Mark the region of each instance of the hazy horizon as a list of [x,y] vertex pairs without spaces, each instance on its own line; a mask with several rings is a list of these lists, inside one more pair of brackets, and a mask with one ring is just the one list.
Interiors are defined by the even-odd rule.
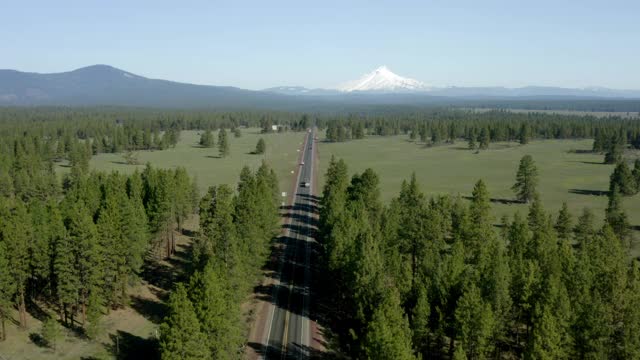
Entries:
[[44,1],[28,1],[4,5],[2,20],[0,68],[42,73],[62,72],[96,64],[107,64],[145,77],[208,85],[225,85],[257,90],[277,86],[302,86],[310,88],[333,88],[385,64],[397,74],[435,86],[502,86],[511,88],[526,86],[548,86],[570,88],[603,87],[618,89],[640,89],[640,72],[636,71],[640,58],[640,48],[634,45],[640,35],[637,19],[640,4],[630,1],[557,3],[545,0],[525,4],[497,1],[481,3],[462,1],[454,6],[440,1],[367,2],[357,1],[346,4],[332,0],[308,8],[290,0],[273,3],[212,4],[208,2],[191,2],[175,9],[175,3],[142,1],[134,4],[118,1],[101,4],[70,1],[64,7]]

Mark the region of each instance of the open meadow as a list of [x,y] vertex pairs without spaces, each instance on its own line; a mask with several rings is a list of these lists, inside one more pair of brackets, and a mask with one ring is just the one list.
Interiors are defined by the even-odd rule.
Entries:
[[[539,192],[546,210],[556,213],[566,201],[574,216],[578,216],[584,206],[591,208],[600,222],[608,202],[606,194],[609,184],[609,178],[614,166],[602,164],[603,155],[588,153],[592,146],[592,140],[551,140],[535,141],[523,146],[516,143],[492,143],[489,150],[477,152],[469,150],[465,142],[425,148],[422,144],[408,141],[408,136],[370,136],[365,139],[339,143],[320,142],[320,173],[325,174],[331,155],[345,159],[351,173],[361,172],[370,167],[379,175],[382,201],[388,202],[398,194],[403,180],[408,179],[414,171],[422,190],[428,195],[450,194],[470,197],[475,182],[480,179],[484,180],[490,192],[496,223],[504,214],[511,215],[518,212],[526,215],[527,205],[514,202],[515,196],[511,188],[514,184],[516,171],[521,157],[529,153],[535,161],[540,175]],[[640,195],[624,198],[624,205],[631,224],[637,229],[640,225]],[[638,247],[637,240],[633,247]]]
[[[142,170],[147,162],[157,167],[166,168],[184,167],[190,175],[197,178],[200,192],[204,194],[210,185],[229,184],[234,188],[243,165],[249,166],[253,171],[259,167],[263,159],[276,171],[283,191],[289,192],[293,181],[290,171],[295,170],[298,161],[299,149],[304,138],[304,133],[293,132],[262,134],[258,128],[241,129],[243,135],[237,139],[232,133],[227,133],[230,145],[230,155],[224,158],[220,158],[217,146],[218,132],[212,132],[217,144],[212,148],[204,148],[199,145],[200,131],[181,131],[180,139],[176,147],[160,151],[138,151],[136,155],[139,165],[131,165],[127,163],[122,153],[113,154],[109,153],[100,154],[92,158],[90,164],[91,169],[106,171],[116,170],[123,173],[130,173],[137,169]],[[251,154],[260,138],[264,138],[266,145],[266,153],[261,155]],[[61,167],[62,172],[66,172],[69,168]]]

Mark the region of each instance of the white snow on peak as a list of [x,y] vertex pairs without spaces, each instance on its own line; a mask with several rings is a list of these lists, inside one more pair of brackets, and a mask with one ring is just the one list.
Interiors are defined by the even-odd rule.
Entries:
[[124,72],[123,71],[123,75],[128,78],[133,78],[136,77],[131,74]]
[[356,80],[350,81],[341,85],[338,89],[343,92],[362,91],[380,91],[385,92],[408,91],[421,91],[428,90],[428,87],[423,83],[416,80],[400,76],[394,73],[387,67],[383,65],[374,70],[374,71],[364,75],[360,78]]

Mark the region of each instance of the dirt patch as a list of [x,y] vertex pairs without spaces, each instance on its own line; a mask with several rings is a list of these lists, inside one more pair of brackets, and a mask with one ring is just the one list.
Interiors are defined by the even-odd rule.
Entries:
[[[62,338],[57,342],[55,351],[39,341],[43,315],[49,314],[56,317],[55,310],[46,304],[37,303],[38,313],[27,314],[27,329],[19,329],[15,321],[7,320],[7,340],[0,343],[0,360],[16,360],[20,359],[47,360],[124,358],[129,359],[159,359],[157,342],[158,328],[166,312],[165,302],[175,280],[183,277],[190,253],[192,238],[184,234],[194,235],[198,225],[198,217],[194,216],[184,223],[185,230],[181,234],[176,232],[176,254],[170,259],[157,259],[144,266],[160,269],[164,271],[155,275],[168,277],[159,281],[148,281],[144,274],[140,284],[129,289],[130,303],[127,307],[110,311],[101,318],[101,335],[95,340],[89,340],[79,332],[64,328]],[[11,318],[17,319],[18,315],[16,311]],[[165,286],[158,286],[158,282]]]

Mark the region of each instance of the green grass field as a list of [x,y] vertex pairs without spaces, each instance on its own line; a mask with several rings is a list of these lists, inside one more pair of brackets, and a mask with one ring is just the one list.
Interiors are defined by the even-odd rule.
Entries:
[[[576,150],[591,150],[592,140],[554,140],[536,141],[524,146],[514,143],[502,143],[492,144],[490,149],[477,154],[467,149],[467,143],[461,142],[454,144],[427,148],[407,140],[408,136],[381,137],[373,136],[365,139],[341,143],[320,143],[320,171],[324,175],[331,155],[342,158],[347,162],[350,172],[361,172],[370,166],[380,176],[382,200],[387,202],[398,194],[402,181],[409,178],[414,171],[422,189],[427,195],[448,194],[470,196],[475,182],[479,179],[484,180],[494,201],[492,205],[497,222],[503,214],[527,213],[527,205],[508,203],[515,198],[511,188],[515,181],[515,175],[519,161],[523,155],[530,154],[534,158],[540,173],[539,191],[545,207],[548,211],[558,212],[563,202],[567,202],[574,215],[578,215],[583,207],[590,207],[598,218],[603,218],[608,197],[593,195],[608,190],[609,178],[614,165],[602,165],[603,155],[576,152]],[[640,227],[640,195],[624,199],[624,205],[632,225]]]
[[[300,145],[304,138],[304,134],[291,132],[285,133],[261,134],[257,128],[242,129],[242,135],[239,139],[229,134],[231,155],[225,158],[218,158],[218,148],[205,148],[199,147],[198,142],[200,138],[199,131],[181,131],[180,140],[176,147],[161,151],[141,151],[136,154],[140,165],[130,165],[126,163],[123,154],[100,154],[92,158],[90,165],[91,169],[111,171],[115,170],[125,173],[133,172],[137,168],[142,170],[147,162],[157,167],[170,168],[181,166],[185,167],[190,175],[197,177],[201,193],[205,192],[210,185],[227,184],[235,186],[242,167],[246,165],[255,170],[259,167],[264,158],[276,172],[280,181],[282,191],[290,191],[293,179],[291,172],[297,165]],[[254,155],[249,153],[254,150],[260,136],[264,139],[268,148],[265,155]],[[217,131],[214,135],[217,143]],[[69,171],[63,166],[62,171]]]

